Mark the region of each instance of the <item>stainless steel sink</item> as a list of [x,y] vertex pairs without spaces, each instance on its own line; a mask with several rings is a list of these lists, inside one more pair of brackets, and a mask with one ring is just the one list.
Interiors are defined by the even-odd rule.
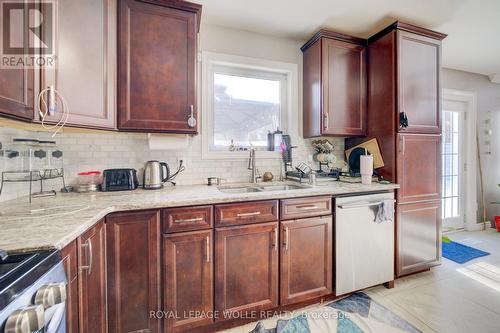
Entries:
[[218,187],[219,191],[227,193],[245,193],[260,192],[279,191],[294,190],[311,188],[305,185],[283,184],[284,185],[252,185],[236,187]]
[[258,188],[254,187],[248,187],[244,186],[246,187],[219,187],[219,191],[227,193],[245,193],[260,192],[262,191]]
[[259,188],[263,191],[277,191],[290,190],[305,189],[310,188],[309,186],[299,185],[271,185],[267,186],[260,186]]

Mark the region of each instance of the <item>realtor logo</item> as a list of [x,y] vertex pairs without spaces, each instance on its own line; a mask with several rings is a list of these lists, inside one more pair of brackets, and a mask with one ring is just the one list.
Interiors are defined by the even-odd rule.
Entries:
[[55,40],[56,17],[57,13],[55,0],[42,0],[36,1],[14,0],[0,0],[0,16],[1,22],[0,27],[1,49],[0,53],[1,59],[0,68],[30,68],[51,67],[55,66],[54,44]]

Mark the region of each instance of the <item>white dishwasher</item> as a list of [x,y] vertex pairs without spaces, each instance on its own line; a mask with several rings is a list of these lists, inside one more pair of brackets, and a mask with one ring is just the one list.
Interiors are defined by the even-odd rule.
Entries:
[[383,193],[379,194],[342,197],[335,199],[335,236],[336,278],[336,295],[341,295],[394,280],[394,240],[395,236],[394,221],[394,214],[392,210],[392,219],[378,223],[374,222],[381,200],[394,200],[394,193]]

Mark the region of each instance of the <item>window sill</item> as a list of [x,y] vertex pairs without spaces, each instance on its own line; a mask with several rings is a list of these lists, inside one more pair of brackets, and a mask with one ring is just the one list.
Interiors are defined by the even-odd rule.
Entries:
[[[233,152],[227,151],[228,152],[222,151],[202,151],[202,159],[207,160],[241,160],[249,158],[249,151],[237,151]],[[275,151],[258,151],[257,149],[256,154],[257,159],[281,159],[282,157],[281,152]]]

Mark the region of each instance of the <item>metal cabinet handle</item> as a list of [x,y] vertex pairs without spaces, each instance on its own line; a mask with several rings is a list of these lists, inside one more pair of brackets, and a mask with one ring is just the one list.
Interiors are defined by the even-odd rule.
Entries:
[[190,114],[188,118],[187,123],[190,128],[194,128],[195,127],[197,123],[196,118],[194,118],[194,105],[191,104],[190,107]]
[[209,263],[210,261],[210,238],[208,235],[206,238],[206,262]]
[[297,209],[305,210],[309,210],[318,209],[319,207],[315,205],[305,205],[301,206],[296,206]]
[[81,266],[82,271],[83,270],[87,270],[89,272],[86,274],[90,275],[92,271],[93,261],[93,252],[92,243],[91,239],[88,239],[85,244],[82,244],[82,247],[87,248],[88,254],[88,265],[84,266]]
[[203,221],[203,218],[199,217],[201,218],[184,219],[182,219],[174,220],[174,223],[195,223],[201,221]]
[[255,211],[257,212],[245,213],[239,213],[238,212],[237,217],[246,217],[259,215],[262,213],[259,211]]
[[278,236],[278,230],[277,226],[274,230],[274,235],[275,237],[274,242],[274,246],[273,244],[275,251],[278,251],[278,245],[279,241]]
[[328,113],[324,113],[323,116],[324,123],[323,125],[324,129],[328,129],[329,117]]
[[[338,205],[337,207],[341,209],[346,209],[359,208],[377,206],[383,203],[381,202],[383,201],[378,201],[374,202],[361,202],[356,204]],[[395,200],[391,200],[394,201],[395,203]]]
[[285,229],[285,240],[284,244],[285,248],[285,251],[288,251],[289,247],[289,229],[287,226]]

